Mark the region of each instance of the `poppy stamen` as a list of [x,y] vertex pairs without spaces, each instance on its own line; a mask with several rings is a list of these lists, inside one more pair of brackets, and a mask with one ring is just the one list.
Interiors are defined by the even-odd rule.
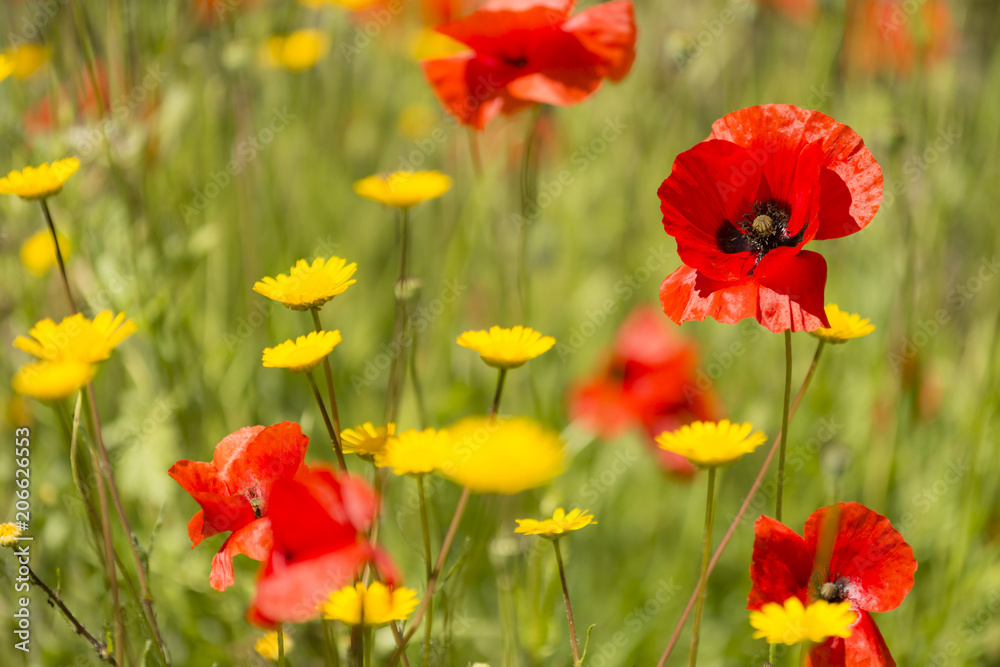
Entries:
[[747,274],[751,276],[762,258],[773,249],[780,247],[795,247],[801,242],[805,230],[805,226],[794,236],[789,236],[788,227],[791,216],[788,206],[776,201],[759,202],[758,200],[737,224],[724,228],[718,237],[720,251],[731,254],[750,251],[754,256],[754,263]]

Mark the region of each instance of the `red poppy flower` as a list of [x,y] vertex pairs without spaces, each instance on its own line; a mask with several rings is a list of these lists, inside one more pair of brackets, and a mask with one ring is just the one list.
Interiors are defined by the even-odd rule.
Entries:
[[205,538],[221,532],[233,531],[213,559],[210,580],[211,587],[220,591],[235,583],[232,560],[236,554],[243,554],[257,561],[265,561],[271,548],[272,536],[270,512],[272,488],[277,481],[292,479],[302,469],[308,441],[297,423],[285,422],[266,427],[246,427],[229,435],[217,444],[212,462],[178,461],[168,472],[203,508],[189,521],[188,530],[193,548]]
[[330,593],[354,581],[366,563],[375,561],[386,583],[395,583],[398,578],[396,569],[388,557],[368,543],[363,534],[370,526],[378,511],[378,498],[366,481],[323,467],[315,466],[303,471],[295,480],[283,479],[276,482],[272,491],[270,512],[274,536],[273,547],[258,577],[256,595],[247,616],[251,622],[266,626],[276,622],[304,622],[319,616],[319,606]]
[[[899,605],[913,586],[917,564],[911,548],[885,518],[860,504],[851,502],[822,508],[813,513],[806,522],[803,537],[771,518],[762,516],[755,522],[755,540],[750,574],[753,586],[748,598],[748,610],[758,610],[768,602],[782,603],[792,597],[797,597],[805,604],[821,599],[832,602],[849,601],[859,617],[847,639],[832,637],[812,648],[809,654],[809,667],[878,667],[896,665],[870,613],[890,611]],[[826,526],[826,521],[836,521],[836,530]]]
[[818,0],[757,0],[758,4],[762,6],[769,6],[781,13],[787,18],[792,21],[800,24],[804,24],[812,22],[816,18],[819,8]]
[[710,137],[677,157],[671,173],[658,190],[665,231],[676,239],[682,266],[665,280],[659,293],[664,312],[678,323],[710,317],[729,324],[751,316],[773,332],[810,330],[829,325],[823,308],[827,266],[821,254],[802,249],[809,241],[837,238],[858,232],[872,220],[882,199],[882,172],[857,133],[822,113],[788,105],[764,105],[736,111],[715,122]]
[[616,0],[596,5],[570,17],[573,0],[491,0],[468,16],[436,28],[440,32],[468,46],[471,51],[445,58],[427,60],[422,63],[425,75],[443,105],[463,123],[481,129],[499,113],[510,114],[537,102],[566,107],[581,102],[595,92],[605,77],[617,82],[627,74],[634,59],[636,31],[631,0]]
[[917,63],[927,66],[941,59],[951,50],[955,40],[954,22],[947,2],[939,0],[925,0],[916,12],[901,0],[867,0],[860,4],[848,21],[844,37],[845,42],[844,55],[851,67],[870,73],[886,71],[905,75],[911,73]]
[[[597,376],[570,389],[569,410],[572,418],[604,438],[616,438],[634,425],[641,425],[648,435],[651,446],[656,435],[694,420],[715,420],[716,397],[710,389],[702,386],[697,375],[698,355],[696,347],[678,334],[654,308],[643,306],[634,309],[619,328],[609,359]],[[654,446],[662,467],[668,471],[691,475],[696,470],[685,458]]]

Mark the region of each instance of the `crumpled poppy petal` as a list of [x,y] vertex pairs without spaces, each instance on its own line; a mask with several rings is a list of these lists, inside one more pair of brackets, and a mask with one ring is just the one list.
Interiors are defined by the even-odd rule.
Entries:
[[195,492],[191,494],[194,499],[202,508],[188,524],[189,536],[195,546],[203,539],[222,532],[235,531],[255,520],[256,516],[252,506],[248,500],[242,495],[233,495],[221,496],[216,494]]
[[752,588],[748,597],[747,610],[757,610],[770,601],[782,603],[790,597],[799,597],[805,603],[805,590],[811,574],[813,555],[804,539],[799,535],[773,518],[761,515],[754,524],[755,536],[750,572]]
[[633,5],[630,0],[614,0],[592,6],[569,18],[562,28],[576,37],[588,51],[599,57],[603,64],[600,73],[614,81],[619,81],[627,75],[635,58],[636,29]]
[[701,321],[710,316],[720,322],[732,324],[749,317],[756,317],[758,313],[758,300],[759,286],[752,281],[729,283],[712,280],[691,267],[684,265],[668,276],[661,286],[660,293],[661,304],[665,313],[678,324],[684,321]]
[[761,287],[759,295],[759,322],[776,333],[788,329],[795,331],[810,331],[820,327],[830,327],[824,308],[824,294],[827,272],[826,260],[820,254],[809,251],[797,251],[793,248],[783,247],[771,251],[761,261],[756,270],[756,275]]
[[239,440],[239,444],[223,447],[233,436],[228,437],[217,447],[214,461],[220,477],[226,481],[231,493],[236,493],[246,489],[255,488],[265,513],[271,484],[278,479],[290,479],[297,473],[303,462],[308,445],[308,438],[303,434],[299,425],[292,422],[282,422],[262,429],[253,437]]
[[[873,612],[889,611],[897,607],[912,588],[917,564],[911,548],[887,518],[858,503],[837,503],[840,515],[837,534],[830,557],[829,570],[832,575],[845,577],[849,580],[847,597],[860,609]],[[822,533],[823,523],[832,510],[828,507],[815,511],[806,522],[804,532],[806,541],[814,551]]]
[[223,591],[235,582],[232,560],[237,554],[243,554],[254,560],[263,561],[267,560],[272,544],[271,520],[266,517],[251,522],[242,528],[233,532],[213,558],[210,577],[210,584],[216,591]]
[[852,635],[846,639],[838,638],[830,638],[812,648],[808,653],[807,667],[895,667],[896,664],[874,620],[868,612],[858,611],[859,619],[852,629]]

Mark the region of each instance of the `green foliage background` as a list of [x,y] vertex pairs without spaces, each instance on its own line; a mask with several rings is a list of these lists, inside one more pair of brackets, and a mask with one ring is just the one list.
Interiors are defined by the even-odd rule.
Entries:
[[[95,380],[107,441],[133,528],[148,554],[156,609],[175,665],[262,664],[251,648],[260,633],[243,620],[257,564],[238,557],[236,585],[222,594],[208,587],[210,560],[222,536],[191,551],[185,528],[197,505],[165,473],[178,458],[208,460],[221,437],[246,425],[298,420],[312,440],[309,461],[334,460],[303,378],[260,366],[261,349],[310,330],[308,316],[271,306],[250,288],[259,277],[285,272],[297,259],[336,254],[358,263],[357,283],[323,310],[324,323],[344,335],[332,358],[344,425],[381,419],[387,371],[364,384],[391,336],[397,259],[393,213],[352,193],[354,179],[402,166],[440,169],[456,179],[449,194],[412,210],[412,273],[422,281],[419,301],[431,313],[414,349],[432,426],[487,409],[495,375],[453,340],[464,329],[525,323],[569,344],[510,374],[503,410],[535,416],[566,434],[572,455],[568,471],[547,488],[512,498],[475,497],[463,522],[435,628],[435,665],[570,665],[568,640],[550,544],[513,536],[514,519],[572,506],[589,507],[600,523],[563,541],[578,625],[595,624],[586,665],[654,665],[697,579],[705,479],[681,482],[661,474],[637,432],[615,442],[590,441],[566,416],[565,388],[593,368],[631,306],[656,303],[660,281],[679,264],[672,239],[662,231],[656,191],[677,154],[706,137],[714,119],[748,105],[782,101],[821,110],[858,131],[884,169],[887,196],[874,222],[855,237],[814,244],[830,264],[826,300],[871,319],[878,327],[870,337],[829,349],[790,430],[790,458],[798,463],[786,490],[786,523],[798,531],[812,510],[836,500],[856,500],[891,518],[920,561],[914,589],[899,608],[876,619],[900,665],[1000,665],[1000,512],[998,506],[998,188],[1000,181],[1000,14],[989,0],[950,3],[959,35],[948,58],[906,76],[862,74],[843,65],[844,2],[828,2],[815,25],[797,26],[744,0],[637,2],[638,56],[630,76],[576,107],[545,110],[540,125],[540,186],[551,200],[529,232],[527,316],[515,295],[520,154],[531,113],[496,121],[478,138],[484,174],[472,173],[468,133],[442,114],[408,49],[420,15],[410,2],[366,43],[357,30],[372,26],[333,9],[318,13],[289,2],[247,2],[210,28],[195,22],[187,1],[106,0],[93,2],[7,3],[0,12],[0,35],[22,35],[24,16],[47,3],[59,9],[41,30],[53,60],[39,77],[0,83],[0,170],[78,155],[84,165],[51,204],[56,222],[74,244],[69,276],[87,312],[124,310],[140,328],[103,366]],[[32,426],[33,567],[94,632],[111,627],[103,572],[70,472],[67,433],[72,406],[19,402],[3,381],[4,443],[20,425]],[[697,343],[728,415],[775,435],[781,419],[782,339],[750,324],[727,326],[709,320],[680,328]],[[19,245],[44,224],[36,204],[0,198],[0,364],[7,379],[28,359],[8,344],[38,319],[66,315],[57,277],[34,278],[19,263]],[[711,578],[703,627],[701,665],[760,665],[767,655],[746,621],[753,517],[773,510],[773,484],[768,483]],[[34,589],[32,654],[23,656],[5,630],[0,664],[96,665],[96,657]],[[77,88],[91,55],[112,71],[110,125],[59,104],[53,132],[27,135],[23,113],[45,95]],[[332,49],[316,68],[300,73],[263,70],[255,61],[258,45],[269,33],[318,26],[332,39]],[[418,590],[423,570],[411,480],[395,479],[386,497],[386,544]],[[721,472],[716,542],[742,500],[765,455],[764,448]],[[318,664],[322,644],[316,624],[293,629],[292,665]],[[433,495],[433,544],[439,544],[458,492],[442,481]],[[14,612],[13,558],[0,553],[0,619]],[[0,519],[13,515],[13,452],[0,458]],[[813,337],[794,335],[794,387],[799,385],[816,346]],[[248,157],[239,175],[200,205],[234,154]],[[413,390],[407,388],[399,421],[402,428],[418,426]],[[260,133],[278,112],[291,119],[267,144]],[[376,662],[387,657],[392,637],[381,631]],[[669,664],[686,662],[687,630]],[[609,123],[622,129],[611,141],[597,141]],[[640,284],[632,295],[614,288],[629,278]],[[663,258],[651,275],[639,270],[652,258]],[[727,7],[735,18],[712,32]],[[142,641],[128,647],[137,665]]]

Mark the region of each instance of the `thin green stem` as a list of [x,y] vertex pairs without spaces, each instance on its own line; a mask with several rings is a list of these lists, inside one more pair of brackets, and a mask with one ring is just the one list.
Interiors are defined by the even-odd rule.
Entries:
[[500,368],[499,371],[498,380],[489,416],[491,418],[495,417],[498,413],[500,401],[508,369],[504,368]]
[[77,312],[71,289],[68,280],[64,259],[59,245],[57,232],[48,206],[46,198],[41,198],[40,202],[43,213],[52,237],[55,248],[56,256],[60,274],[66,297],[72,314],[76,314]]
[[364,658],[363,610],[360,624],[352,626],[351,631],[351,650],[352,660],[354,667],[363,667]]
[[374,646],[373,635],[373,629],[365,624],[363,634],[364,656],[364,667],[372,667],[373,663],[373,650]]
[[[332,438],[335,451],[342,471],[346,471],[346,464],[344,460],[342,445],[340,438],[341,427],[334,388],[332,374],[332,370],[329,361],[329,357],[325,356],[323,360],[324,371],[330,404],[330,412],[333,429]],[[317,307],[310,309],[316,332],[323,331]]]
[[787,444],[788,427],[790,416],[790,406],[792,363],[791,330],[785,330],[784,334],[785,350],[785,378],[783,404],[783,410],[778,469],[775,518],[779,523],[782,518],[783,491],[785,480],[785,463]]
[[400,265],[399,276],[394,288],[395,307],[393,340],[391,347],[399,346],[398,352],[393,354],[390,367],[385,416],[386,423],[395,423],[405,379],[405,365],[401,364],[405,353],[403,342],[408,325],[407,292],[407,266],[409,249],[408,234],[408,208],[399,208],[398,242],[400,249]]
[[310,371],[305,374],[321,412],[323,420],[328,432],[331,441],[334,445],[335,450],[341,470],[346,470],[347,468],[342,451],[337,445],[339,442],[336,432],[324,403],[318,387]]
[[[430,528],[428,516],[424,479],[424,475],[417,475],[416,480],[417,482],[424,551],[426,580],[429,586],[433,572],[432,555],[430,541]],[[427,620],[424,629],[424,641],[422,663],[424,667],[429,667],[433,617],[433,600],[429,600],[426,614]]]
[[334,667],[340,667],[340,661],[339,650],[337,645],[335,621],[327,619],[323,619],[322,623],[324,631],[324,637],[330,657],[328,663]]
[[522,317],[527,319],[529,310],[527,290],[527,277],[526,273],[528,236],[530,228],[535,216],[530,209],[534,199],[537,188],[537,160],[533,160],[537,128],[541,114],[542,106],[538,105],[535,109],[528,127],[522,158],[520,185],[521,189],[521,215],[518,225],[518,240],[516,261],[517,271],[517,290]]
[[43,582],[30,567],[27,567],[29,575],[33,582],[45,592],[48,598],[49,604],[57,608],[72,626],[75,632],[85,638],[97,652],[100,659],[112,665],[116,664],[115,660],[108,652],[107,646],[92,635],[72,613],[66,606],[59,595]]
[[710,467],[708,473],[706,508],[701,565],[699,580],[699,587],[700,591],[695,609],[689,657],[689,667],[694,667],[697,663],[697,656],[700,638],[700,629],[702,613],[707,592],[706,580],[708,564],[711,556],[712,538],[712,531],[714,523],[716,467]]
[[279,667],[285,667],[284,644],[284,638],[282,625],[279,623],[276,627],[277,642],[278,648],[278,663]]
[[580,658],[574,618],[573,616],[563,560],[558,538],[553,543],[554,549],[565,605],[568,623],[574,667],[580,666]]

